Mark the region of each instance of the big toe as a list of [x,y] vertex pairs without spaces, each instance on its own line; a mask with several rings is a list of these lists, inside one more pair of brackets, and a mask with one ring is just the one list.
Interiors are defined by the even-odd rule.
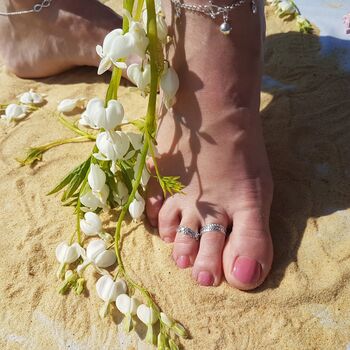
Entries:
[[233,229],[224,249],[223,258],[223,266],[225,277],[229,284],[234,287],[243,290],[250,290],[256,288],[264,281],[270,270],[273,257],[273,253],[272,242],[269,229],[268,218],[265,217],[260,209],[251,209],[235,212],[233,220],[234,224]]

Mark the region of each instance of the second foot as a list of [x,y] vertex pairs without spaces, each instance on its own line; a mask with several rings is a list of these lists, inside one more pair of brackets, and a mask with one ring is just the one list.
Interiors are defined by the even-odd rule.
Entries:
[[[192,276],[202,286],[215,286],[219,284],[223,274],[230,285],[242,290],[254,289],[263,282],[271,267],[273,251],[269,227],[269,214],[272,197],[272,182],[262,136],[259,115],[253,115],[245,110],[238,110],[231,118],[234,122],[221,122],[207,130],[202,129],[197,136],[184,126],[177,125],[175,116],[166,115],[167,121],[161,128],[158,139],[161,156],[157,163],[163,175],[180,175],[185,186],[183,194],[177,194],[163,200],[156,180],[151,181],[148,195],[147,212],[151,224],[158,226],[160,237],[167,243],[173,242],[173,259],[179,268],[192,267]],[[179,225],[187,227],[197,232],[205,225],[216,223],[231,229],[227,238],[220,232],[205,232],[199,241],[176,231]],[[171,130],[176,130],[182,135],[175,147],[169,145]]]

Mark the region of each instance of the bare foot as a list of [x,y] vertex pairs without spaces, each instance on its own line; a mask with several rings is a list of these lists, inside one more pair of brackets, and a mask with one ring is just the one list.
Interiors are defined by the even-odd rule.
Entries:
[[[174,242],[173,257],[180,269],[193,266],[192,275],[202,286],[219,285],[223,272],[226,279],[233,287],[245,290],[252,289],[263,283],[271,267],[273,252],[269,228],[269,214],[272,197],[273,186],[263,138],[259,113],[261,68],[262,64],[262,44],[264,33],[263,9],[259,8],[262,16],[252,14],[249,0],[244,6],[232,12],[229,19],[234,29],[228,37],[218,31],[219,22],[189,12],[183,13],[176,27],[177,46],[172,60],[180,78],[180,89],[177,96],[178,100],[172,111],[167,113],[161,121],[158,137],[161,173],[165,175],[180,175],[185,187],[185,195],[179,194],[163,200],[157,183],[152,181],[147,204],[147,214],[152,225],[158,225],[160,235],[165,242]],[[223,233],[215,232],[205,233],[199,242],[176,231],[179,223],[196,231],[208,223],[217,223],[227,227],[234,227],[226,241]],[[172,18],[168,7],[167,18]]]
[[[44,9],[39,13],[7,17],[0,17],[0,55],[5,65],[18,76],[25,78],[35,78],[44,77],[56,74],[76,66],[88,65],[93,66],[98,66],[99,60],[95,49],[97,44],[101,44],[106,34],[110,31],[122,25],[122,19],[110,9],[96,0],[54,0],[49,8]],[[31,0],[5,0],[5,6],[7,12],[32,8],[37,1]]]

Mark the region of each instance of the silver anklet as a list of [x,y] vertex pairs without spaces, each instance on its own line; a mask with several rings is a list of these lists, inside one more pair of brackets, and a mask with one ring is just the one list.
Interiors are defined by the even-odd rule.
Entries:
[[[224,6],[220,6],[213,4],[212,0],[209,0],[209,5],[187,4],[180,1],[182,0],[171,0],[171,1],[175,8],[176,17],[181,17],[181,9],[195,12],[203,14],[212,18],[212,19],[216,19],[216,17],[222,15],[223,17],[223,22],[219,28],[223,34],[228,35],[232,31],[232,27],[228,21],[228,17],[230,12],[235,9],[245,4],[247,0],[241,0],[235,1],[230,5]],[[251,0],[251,9],[253,14],[257,14],[257,9],[256,0]]]
[[39,13],[44,8],[46,8],[50,6],[53,0],[43,0],[42,2],[34,5],[32,9],[28,10],[24,10],[15,12],[0,12],[0,16],[12,16],[25,14],[34,13]]

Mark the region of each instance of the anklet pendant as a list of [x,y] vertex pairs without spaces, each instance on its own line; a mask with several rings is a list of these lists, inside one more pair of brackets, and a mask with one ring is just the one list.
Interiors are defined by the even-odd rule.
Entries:
[[228,11],[226,10],[223,15],[223,21],[224,21],[220,26],[220,30],[224,35],[228,35],[230,34],[232,30],[232,26],[228,23]]

